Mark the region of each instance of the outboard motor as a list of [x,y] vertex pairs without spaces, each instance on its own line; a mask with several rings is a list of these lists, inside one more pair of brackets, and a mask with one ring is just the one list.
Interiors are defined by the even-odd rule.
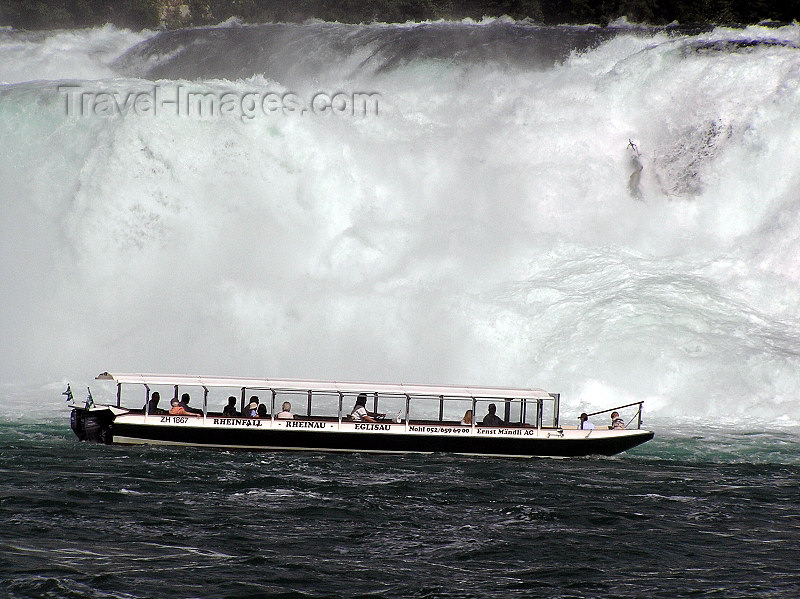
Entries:
[[90,411],[76,408],[72,410],[70,421],[71,427],[79,440],[111,445],[113,438],[111,427],[112,427],[113,416],[109,410],[98,410]]
[[70,424],[71,428],[81,442],[87,439],[84,425],[84,412],[77,409],[73,409],[70,416]]

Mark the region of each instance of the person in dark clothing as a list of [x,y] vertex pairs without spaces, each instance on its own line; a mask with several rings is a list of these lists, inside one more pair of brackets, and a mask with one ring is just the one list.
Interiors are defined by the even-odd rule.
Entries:
[[152,395],[143,408],[146,413],[152,415],[156,414],[160,415],[167,414],[167,411],[159,408],[158,404],[160,400],[160,395],[157,391],[152,393]]
[[625,421],[621,418],[618,412],[614,411],[611,415],[612,422],[611,429],[620,430],[626,429]]
[[484,426],[503,426],[505,423],[501,418],[496,415],[496,405],[492,403],[488,407],[488,413],[484,418],[482,424]]
[[229,396],[228,403],[223,410],[223,417],[234,418],[239,417],[239,413],[236,408],[236,397],[232,396]]
[[188,393],[184,393],[181,397],[180,403],[184,410],[189,413],[194,414],[202,415],[202,410],[190,407],[189,406],[190,397]]

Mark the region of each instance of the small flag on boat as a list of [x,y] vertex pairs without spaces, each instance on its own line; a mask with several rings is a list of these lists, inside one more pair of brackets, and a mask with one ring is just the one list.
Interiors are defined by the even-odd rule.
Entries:
[[73,396],[70,385],[68,384],[66,391],[61,394],[67,397],[66,402],[70,403],[73,402]]
[[90,388],[88,386],[87,388],[88,394],[85,407],[87,410],[92,406],[94,405],[93,399]]

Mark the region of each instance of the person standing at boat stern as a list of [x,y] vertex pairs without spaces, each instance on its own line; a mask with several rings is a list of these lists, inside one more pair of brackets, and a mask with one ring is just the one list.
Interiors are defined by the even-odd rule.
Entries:
[[626,429],[625,421],[621,418],[618,412],[614,411],[611,415],[612,422],[611,429],[621,430]]

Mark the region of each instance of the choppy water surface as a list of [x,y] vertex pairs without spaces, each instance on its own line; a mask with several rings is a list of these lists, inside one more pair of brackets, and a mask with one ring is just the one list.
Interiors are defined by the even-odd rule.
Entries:
[[[65,425],[5,424],[0,429],[0,576],[5,582],[0,597],[377,597],[797,597],[800,589],[796,566],[800,561],[800,520],[797,482],[800,470],[794,433],[749,436],[726,433],[675,438],[666,430],[649,444],[616,458],[553,460],[514,460],[432,456],[334,455],[310,453],[238,453],[179,448],[126,448],[79,444]],[[726,443],[738,447],[738,457],[725,450]]]

